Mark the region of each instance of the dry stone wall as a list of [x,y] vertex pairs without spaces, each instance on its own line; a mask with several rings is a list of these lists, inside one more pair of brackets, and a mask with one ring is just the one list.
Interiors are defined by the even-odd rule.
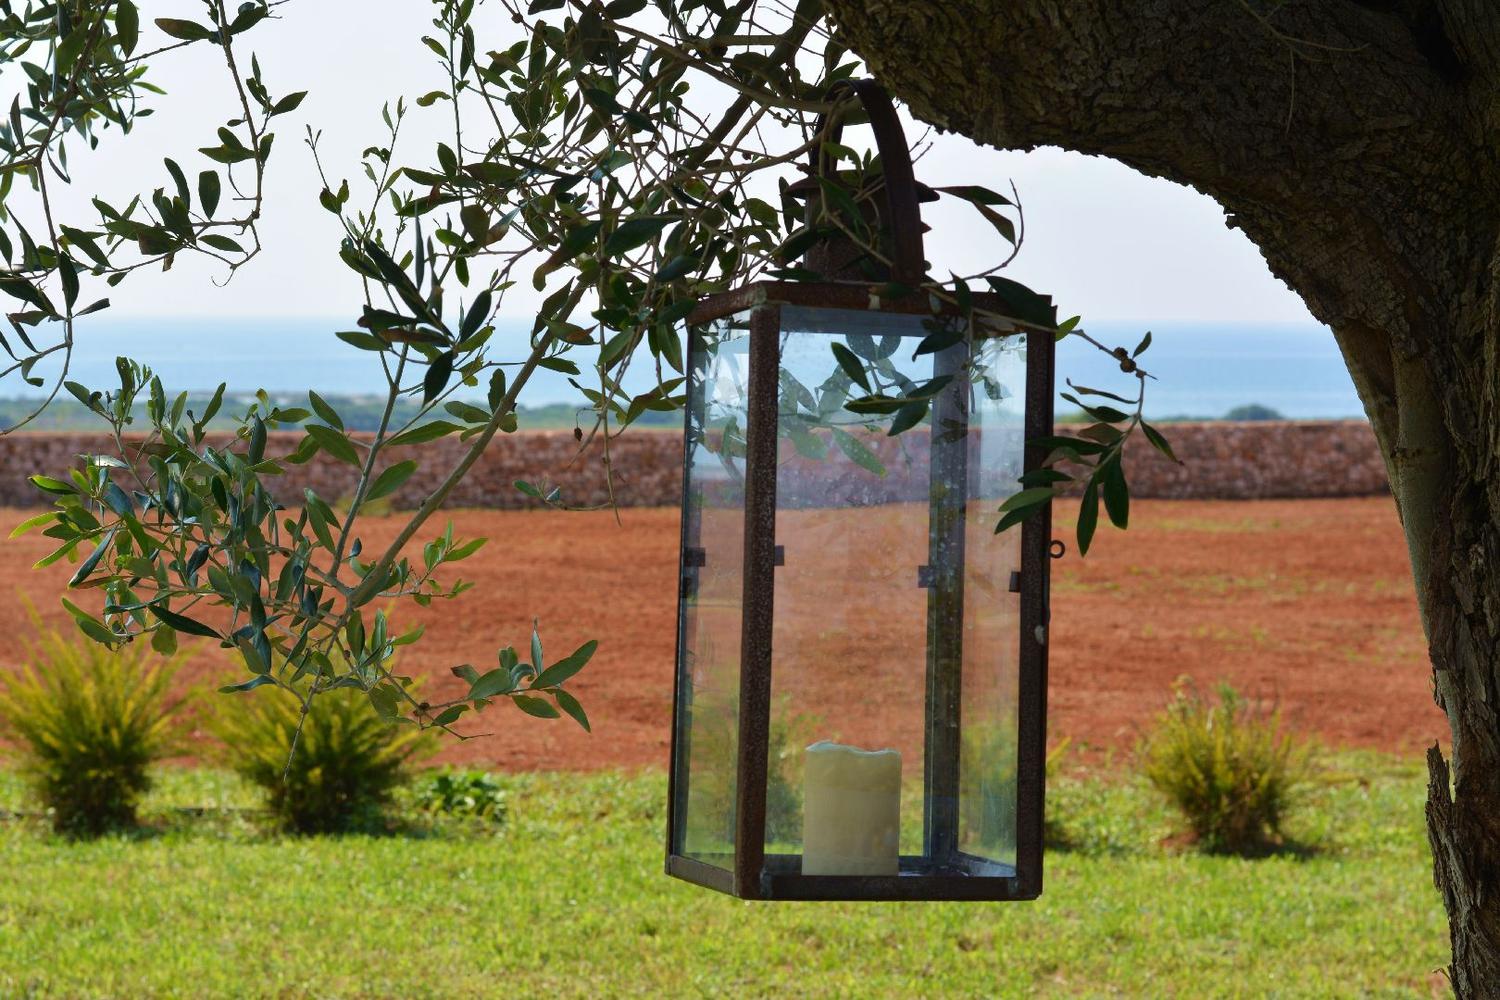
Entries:
[[[1184,465],[1177,466],[1156,454],[1144,441],[1133,440],[1126,464],[1133,494],[1140,497],[1237,499],[1373,495],[1388,491],[1384,466],[1370,427],[1361,421],[1175,424],[1163,427]],[[513,486],[517,479],[560,488],[565,502],[578,506],[606,505],[610,499],[604,468],[602,442],[596,440],[582,455],[571,433],[533,432],[498,437],[453,494],[449,504],[458,507],[520,508],[537,505]],[[634,431],[610,443],[615,500],[623,506],[676,506],[680,501],[682,463],[681,436],[666,431]],[[53,432],[22,433],[0,437],[0,507],[38,507],[46,501],[25,480],[33,472],[57,473],[88,453],[111,453],[112,444],[104,434]],[[306,487],[334,500],[353,492],[355,470],[321,453],[304,466],[288,466],[276,492],[284,503],[294,504]],[[422,468],[391,498],[396,507],[418,506],[467,447],[453,437],[409,448],[391,459],[417,458]],[[267,453],[284,454],[294,448],[298,434],[272,434]],[[217,435],[209,443],[222,447],[229,438]]]
[[[449,504],[455,507],[519,508],[539,505],[514,487],[516,480],[532,481],[545,490],[559,486],[564,500],[574,506],[604,505],[610,500],[604,469],[602,440],[581,454],[571,433],[531,432],[496,438],[481,459],[451,494]],[[655,431],[637,431],[610,441],[610,458],[616,473],[614,487],[618,503],[629,506],[666,506],[680,503],[681,465],[681,435]],[[104,434],[39,432],[0,437],[0,506],[36,506],[46,501],[26,480],[28,474],[44,471],[54,476],[87,453],[115,453],[112,442]],[[389,499],[396,508],[417,507],[465,453],[469,445],[452,436],[435,441],[390,450],[390,462],[417,459],[420,469]],[[321,452],[304,465],[284,464],[285,473],[268,481],[281,503],[295,504],[309,488],[331,501],[351,494],[357,481],[357,470]],[[295,448],[301,434],[281,432],[268,436],[267,456],[285,455]],[[233,440],[229,434],[211,434],[205,444],[221,448]]]
[[1372,430],[1366,421],[1269,421],[1261,422],[1213,422],[1161,426],[1182,464],[1178,466],[1156,453],[1143,439],[1133,439],[1128,449],[1126,466],[1133,494],[1146,497],[1189,499],[1255,499],[1361,496],[1386,493],[1390,489],[1385,466]]

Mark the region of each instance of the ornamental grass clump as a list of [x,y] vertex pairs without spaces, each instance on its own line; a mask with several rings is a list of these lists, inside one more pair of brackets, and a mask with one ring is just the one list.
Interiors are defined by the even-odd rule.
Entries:
[[342,687],[314,695],[304,721],[301,699],[283,688],[267,686],[224,702],[210,721],[210,730],[223,743],[222,761],[264,792],[270,809],[283,829],[303,835],[382,831],[386,826],[386,812],[395,791],[412,778],[411,765],[435,749],[432,735],[381,717],[364,691]]
[[39,639],[22,643],[25,659],[22,669],[0,681],[0,722],[25,775],[60,834],[88,837],[136,826],[138,802],[151,785],[150,767],[175,749],[174,715],[179,705],[168,697],[177,659],[164,660],[142,643],[123,646],[117,651],[93,642],[80,642],[53,631],[39,630]]
[[1311,749],[1282,729],[1279,709],[1258,710],[1228,684],[1219,684],[1217,703],[1203,696],[1186,680],[1177,683],[1174,696],[1150,733],[1142,741],[1138,751],[1146,777],[1183,814],[1200,848],[1215,852],[1247,854],[1260,852],[1281,842],[1281,822],[1309,773]]

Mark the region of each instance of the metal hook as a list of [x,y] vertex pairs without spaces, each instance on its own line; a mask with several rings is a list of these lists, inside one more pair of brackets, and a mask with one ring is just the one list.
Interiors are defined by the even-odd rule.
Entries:
[[[926,275],[918,192],[909,149],[898,117],[888,92],[873,79],[836,81],[829,90],[829,97],[834,100],[851,93],[864,108],[873,131],[883,168],[883,185],[891,220],[893,280],[907,284],[920,284]],[[818,116],[815,128],[822,139],[810,153],[809,164],[814,177],[827,176],[830,166],[825,144],[839,142],[843,126],[841,114],[831,113]]]
[[1049,557],[1055,560],[1060,559],[1066,554],[1067,548],[1065,542],[1055,539],[1049,543],[1048,550]]

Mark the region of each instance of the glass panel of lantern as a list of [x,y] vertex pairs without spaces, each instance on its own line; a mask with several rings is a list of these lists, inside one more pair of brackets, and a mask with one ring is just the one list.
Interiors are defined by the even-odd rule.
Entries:
[[[997,507],[1019,487],[1029,440],[1051,433],[1052,335],[999,327],[966,332],[963,318],[882,302],[872,286],[767,283],[709,299],[698,308],[691,325],[679,627],[667,870],[691,881],[748,898],[855,899],[1025,899],[1040,893],[1048,523],[1045,510],[1013,530],[996,535]],[[857,402],[871,395],[928,401],[899,408]],[[1005,304],[984,295],[976,305],[1005,314]]]

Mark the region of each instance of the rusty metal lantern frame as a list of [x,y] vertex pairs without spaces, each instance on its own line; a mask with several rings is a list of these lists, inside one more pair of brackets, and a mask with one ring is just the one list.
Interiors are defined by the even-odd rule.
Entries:
[[[749,314],[747,425],[745,431],[743,588],[740,644],[733,861],[724,868],[687,856],[682,849],[687,818],[682,695],[685,666],[685,601],[696,569],[694,541],[688,537],[691,445],[685,446],[683,528],[666,855],[667,874],[746,899],[859,900],[1029,900],[1042,891],[1048,605],[1051,553],[1049,508],[1021,523],[1021,572],[1009,582],[1020,594],[1019,609],[1015,868],[1011,876],[982,876],[952,841],[933,845],[933,786],[957,790],[958,676],[954,656],[961,656],[964,607],[961,588],[963,547],[958,545],[958,594],[929,585],[925,810],[927,855],[901,861],[929,861],[933,850],[943,854],[944,871],[891,875],[802,875],[789,856],[766,854],[768,755],[772,686],[776,545],[779,342],[782,306],[961,317],[957,308],[934,308],[926,293],[890,298],[886,281],[761,281],[704,299],[688,317],[689,328],[741,313]],[[888,96],[873,80],[840,84],[863,104],[878,145],[889,224],[883,234],[890,259],[889,281],[917,288],[926,280],[918,200],[922,199],[899,120]],[[1012,333],[1026,337],[1025,469],[1039,468],[1046,454],[1035,442],[1052,434],[1054,332],[1017,323]],[[1010,317],[1021,311],[1000,294],[973,294],[974,309]],[[839,121],[819,122],[820,134],[838,140]],[[828,163],[820,147],[811,155],[814,173],[825,171]],[[953,473],[941,468],[935,443],[932,475]],[[948,726],[935,725],[934,713],[951,713]],[[933,622],[946,639],[933,641]]]

